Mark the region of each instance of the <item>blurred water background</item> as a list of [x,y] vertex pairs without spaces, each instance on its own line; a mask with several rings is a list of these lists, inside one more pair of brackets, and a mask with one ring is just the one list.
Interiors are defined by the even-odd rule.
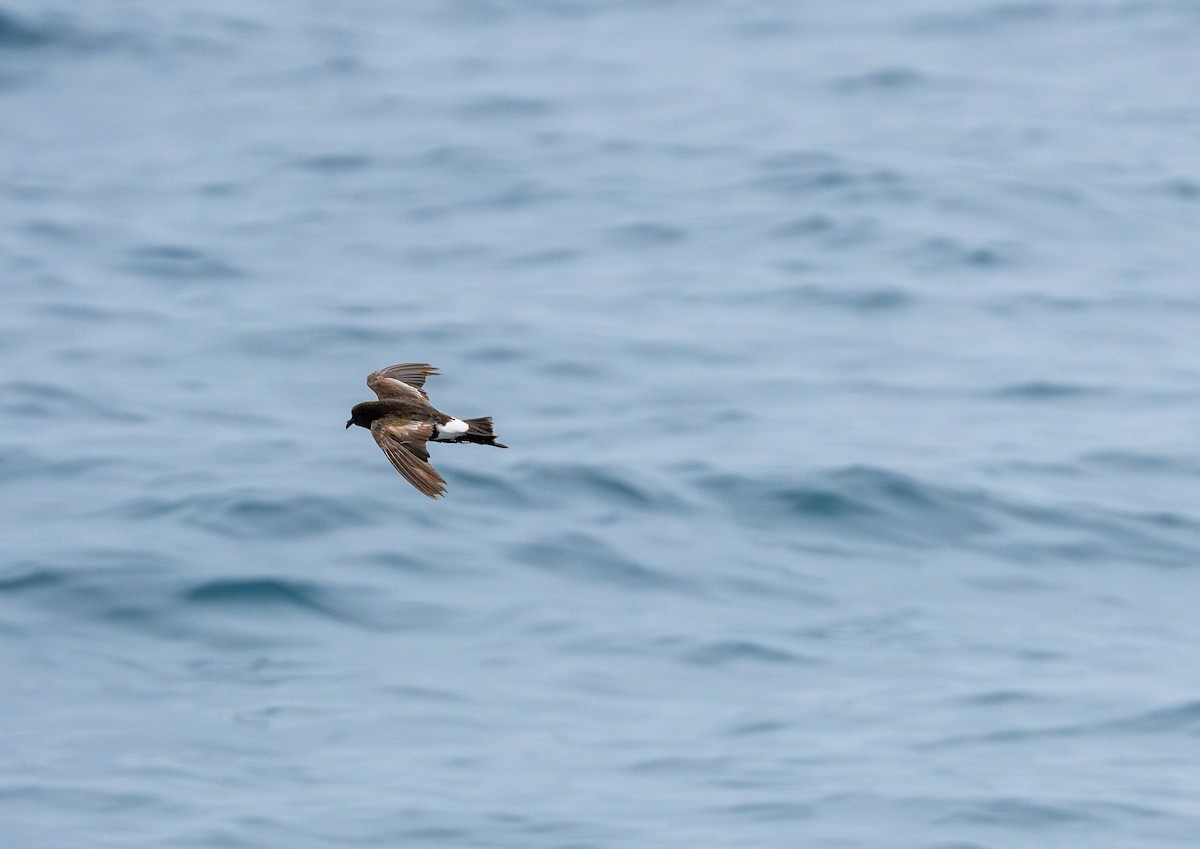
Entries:
[[[1051,847],[1194,847],[1200,839],[1200,501],[1200,5],[1182,0],[740,0],[350,0],[336,3],[259,0],[5,0],[0,16],[0,843],[7,849],[174,849],[395,847],[1047,849]],[[342,427],[371,370],[403,360],[435,363],[432,400],[456,416],[492,415],[509,449],[434,447],[449,497],[430,502],[399,478],[365,432]]]

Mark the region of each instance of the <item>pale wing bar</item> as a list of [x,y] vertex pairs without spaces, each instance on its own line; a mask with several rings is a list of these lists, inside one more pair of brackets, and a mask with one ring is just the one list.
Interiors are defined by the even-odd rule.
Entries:
[[438,370],[429,364],[419,363],[404,363],[390,366],[372,373],[367,377],[367,384],[381,400],[390,397],[407,397],[418,395],[427,400],[428,396],[422,388],[427,377],[439,374]]
[[446,483],[428,461],[429,454],[424,444],[433,433],[433,424],[426,422],[417,422],[401,419],[379,419],[372,424],[371,431],[378,444],[398,472],[422,493],[432,498],[438,498],[444,494]]

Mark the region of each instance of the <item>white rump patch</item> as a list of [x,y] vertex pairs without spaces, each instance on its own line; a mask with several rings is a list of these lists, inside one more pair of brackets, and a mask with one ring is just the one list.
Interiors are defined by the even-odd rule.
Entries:
[[434,440],[452,439],[468,431],[469,426],[466,422],[456,419],[452,419],[444,424],[437,425],[437,433]]

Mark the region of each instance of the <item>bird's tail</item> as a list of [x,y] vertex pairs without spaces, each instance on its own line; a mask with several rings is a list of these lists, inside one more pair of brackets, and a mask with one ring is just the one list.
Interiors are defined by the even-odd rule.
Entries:
[[492,417],[482,417],[462,420],[468,425],[468,430],[459,438],[463,442],[491,445],[500,448],[507,448],[508,446],[497,442],[493,430]]

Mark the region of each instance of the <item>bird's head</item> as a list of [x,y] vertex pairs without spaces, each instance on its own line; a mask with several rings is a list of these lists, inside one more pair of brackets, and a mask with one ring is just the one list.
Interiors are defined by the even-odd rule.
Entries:
[[374,419],[372,402],[364,402],[353,407],[350,412],[350,417],[346,423],[346,429],[353,425],[358,425],[370,430],[373,419]]

